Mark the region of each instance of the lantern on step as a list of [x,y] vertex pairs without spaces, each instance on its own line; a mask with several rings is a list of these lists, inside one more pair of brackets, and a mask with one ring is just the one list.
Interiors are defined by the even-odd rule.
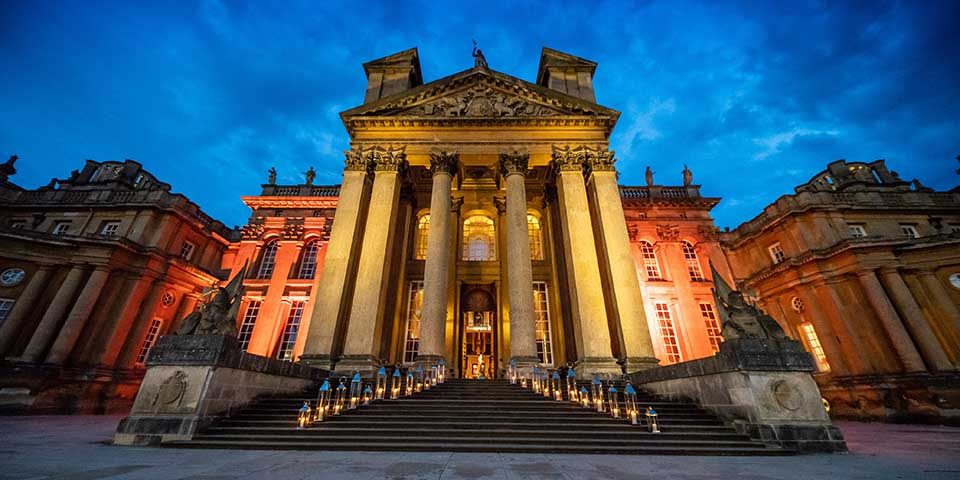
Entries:
[[333,407],[333,414],[338,415],[342,412],[347,395],[347,388],[345,384],[346,380],[346,377],[342,377],[339,379],[339,383],[336,389],[336,393],[334,402]]
[[604,403],[603,400],[604,395],[602,383],[599,374],[594,373],[591,385],[591,400],[593,404],[592,407],[599,412],[603,412]]
[[415,370],[414,389],[415,392],[421,392],[424,387],[424,369],[422,364],[418,364]]
[[435,363],[430,366],[429,375],[429,382],[427,382],[431,387],[437,385],[437,381],[439,374],[439,363]]
[[589,392],[586,387],[581,387],[579,394],[580,404],[585,408],[590,408],[591,405]]
[[607,396],[608,408],[610,413],[613,418],[620,418],[619,395],[617,389],[611,383],[610,387],[607,392]]
[[545,368],[541,370],[541,392],[544,397],[550,398],[552,394],[551,389],[551,379],[549,371]]
[[567,370],[566,383],[567,394],[569,400],[574,403],[578,403],[578,398],[576,386],[576,374],[574,369],[571,365]]
[[557,401],[562,401],[563,399],[561,384],[561,380],[560,376],[559,371],[555,371],[552,376],[551,383],[553,390],[554,399]]
[[401,384],[402,378],[401,380],[400,369],[398,365],[394,369],[392,376],[391,390],[390,399],[396,399],[399,397]]
[[386,370],[384,366],[381,366],[378,371],[376,377],[375,400],[383,400],[385,397],[387,378]]
[[351,381],[349,395],[349,409],[354,409],[359,405],[362,395],[362,378],[358,370],[353,376]]
[[656,411],[650,406],[648,406],[645,413],[648,428],[651,433],[660,433],[660,429],[658,423],[658,415]]
[[305,428],[309,424],[311,417],[311,409],[309,401],[304,401],[302,406],[300,407],[298,417],[297,428],[300,429]]
[[414,369],[408,368],[406,377],[405,392],[405,396],[411,396],[414,392]]
[[363,405],[369,405],[373,398],[374,394],[373,390],[370,384],[367,384],[363,391]]
[[[508,373],[509,379],[511,384],[516,384],[519,380],[517,372],[517,366],[515,360],[511,359],[509,366]],[[526,385],[521,385],[524,386]]]
[[323,381],[323,383],[318,390],[315,415],[315,421],[323,421],[330,406],[330,386],[329,379]]
[[441,357],[438,362],[437,383],[441,384],[445,382],[446,367],[444,358]]
[[632,383],[628,381],[624,389],[625,413],[630,420],[631,424],[636,425],[638,421],[637,393]]
[[540,376],[539,371],[539,366],[533,366],[530,370],[530,381],[531,389],[535,392],[539,393],[540,390],[539,385]]

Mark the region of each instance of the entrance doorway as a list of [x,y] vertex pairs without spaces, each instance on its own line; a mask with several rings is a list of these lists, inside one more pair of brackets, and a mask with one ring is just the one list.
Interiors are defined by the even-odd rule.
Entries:
[[495,378],[497,370],[496,333],[496,319],[494,285],[464,285],[461,294],[460,331],[461,331],[460,366],[461,378]]

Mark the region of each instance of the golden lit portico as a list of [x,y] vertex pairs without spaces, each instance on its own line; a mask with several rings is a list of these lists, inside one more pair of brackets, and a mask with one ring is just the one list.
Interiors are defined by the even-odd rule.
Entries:
[[416,48],[364,64],[368,80],[364,104],[340,114],[351,139],[339,199],[302,358],[307,363],[340,371],[371,370],[384,363],[445,362],[455,375],[469,378],[502,376],[511,360],[519,366],[578,364],[583,372],[621,373],[624,360],[632,371],[656,364],[625,222],[609,138],[620,112],[596,104],[592,83],[596,63],[544,48],[535,84],[489,69],[480,53],[473,68],[423,85]]

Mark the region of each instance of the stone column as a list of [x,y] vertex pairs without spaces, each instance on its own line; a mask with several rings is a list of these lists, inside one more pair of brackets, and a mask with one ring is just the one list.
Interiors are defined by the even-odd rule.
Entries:
[[920,349],[920,353],[928,366],[937,371],[952,370],[953,366],[938,339],[932,330],[916,300],[899,273],[894,269],[881,271],[884,280],[894,301],[900,308],[907,326]]
[[632,253],[614,165],[614,153],[606,149],[588,151],[587,159],[590,172],[587,188],[598,225],[599,245],[603,247],[599,253],[600,261],[606,264],[604,270],[607,274],[607,293],[611,298],[621,329],[627,373],[656,366],[659,362],[655,357]]
[[112,351],[108,351],[101,361],[101,365],[123,368],[128,368],[133,365],[146,337],[147,331],[153,319],[160,316],[157,311],[164,291],[168,287],[165,279],[161,277],[153,281],[150,291],[141,304],[121,344],[123,348],[118,347]]
[[311,291],[318,303],[312,311],[303,353],[301,360],[308,364],[315,365],[321,368],[330,368],[339,326],[345,322],[353,290],[353,285],[369,200],[371,183],[369,174],[371,156],[362,151],[347,151],[345,167],[336,211],[322,273],[315,276]]
[[130,290],[123,301],[119,315],[106,319],[101,326],[98,326],[97,344],[93,345],[92,353],[88,359],[83,359],[91,364],[112,367],[124,344],[129,341],[134,323],[138,314],[143,307],[143,300],[147,295],[155,278],[147,272],[131,272],[129,277],[123,277],[124,282],[132,283]]
[[844,376],[850,373],[836,335],[828,317],[820,306],[812,286],[808,285],[801,285],[798,289],[800,296],[808,311],[809,320],[813,325],[825,354],[832,374],[839,376]]
[[425,262],[423,303],[421,311],[420,340],[418,362],[430,363],[438,360],[444,356],[446,316],[449,284],[448,272],[451,255],[450,231],[452,202],[451,197],[452,180],[458,169],[459,157],[457,153],[437,152],[431,154],[432,185],[430,211],[430,221]]
[[380,363],[381,338],[386,310],[388,287],[392,264],[392,252],[395,236],[402,176],[408,166],[402,149],[385,149],[377,153],[374,178],[367,219],[356,277],[355,289],[351,305],[342,359],[336,370],[348,371],[352,370],[373,371]]
[[869,302],[873,307],[904,367],[905,371],[910,372],[926,371],[924,363],[892,304],[883,289],[874,271],[867,270],[858,273],[859,280],[867,295]]
[[529,158],[528,154],[517,152],[500,155],[500,166],[506,182],[506,204],[505,225],[507,245],[506,255],[508,280],[510,344],[511,359],[521,368],[538,364],[539,360],[536,353],[536,338],[532,282],[532,269],[527,218],[527,206],[525,192],[525,178]]
[[613,357],[595,242],[583,174],[584,155],[572,149],[553,147],[553,166],[555,170],[562,230],[562,239],[569,268],[568,279],[573,320],[580,324],[583,351],[579,352],[578,375],[588,379],[593,373],[620,374],[622,370]]
[[933,299],[937,308],[941,310],[945,316],[943,324],[945,329],[949,330],[955,340],[960,338],[960,310],[945,289],[941,281],[933,272],[927,271],[920,271],[917,275],[928,293]]
[[63,364],[73,349],[82,332],[85,325],[110,275],[110,271],[105,266],[98,266],[91,274],[69,314],[46,358],[45,363],[58,365]]
[[56,295],[46,310],[22,355],[19,359],[26,362],[36,362],[40,360],[58,331],[59,325],[66,314],[77,290],[80,286],[84,276],[84,270],[82,266],[78,265],[72,268],[57,290]]
[[38,302],[41,295],[48,286],[47,283],[54,268],[52,265],[41,265],[33,275],[22,292],[0,328],[0,358],[7,354],[18,335],[29,313],[42,309]]

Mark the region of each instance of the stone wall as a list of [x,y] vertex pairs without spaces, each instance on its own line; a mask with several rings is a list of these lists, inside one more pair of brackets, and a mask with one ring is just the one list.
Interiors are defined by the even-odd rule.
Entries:
[[148,369],[136,398],[130,416],[121,420],[113,443],[120,445],[151,444],[168,441],[190,439],[201,428],[244,407],[259,396],[292,393],[314,388],[327,372],[297,364],[247,354],[241,351],[232,337],[215,335],[164,336],[154,348],[148,361]]

